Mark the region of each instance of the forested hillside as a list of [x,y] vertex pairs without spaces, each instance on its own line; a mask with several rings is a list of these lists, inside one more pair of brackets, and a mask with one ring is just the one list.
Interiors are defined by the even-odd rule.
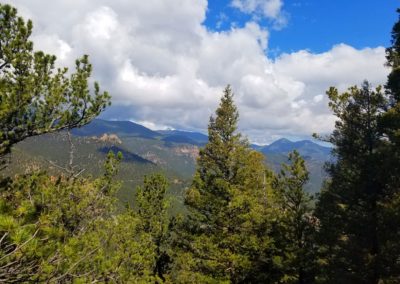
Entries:
[[[171,182],[174,188],[173,192],[176,199],[181,200],[184,188],[189,184],[194,175],[199,149],[205,145],[209,137],[200,133],[174,130],[154,131],[132,122],[126,121],[108,121],[96,119],[86,126],[72,130],[72,145],[74,149],[74,164],[78,164],[84,175],[98,176],[108,151],[121,152],[124,158],[120,166],[118,178],[123,182],[117,194],[122,203],[128,202],[130,194],[134,194],[134,188],[142,183],[142,177],[153,172],[163,172]],[[16,173],[24,173],[26,168],[34,165],[38,168],[50,171],[54,174],[62,172],[62,168],[69,163],[69,153],[71,145],[65,132],[30,138],[19,144],[13,151],[11,162],[5,172],[12,175]],[[282,166],[287,160],[288,155],[292,150],[297,150],[305,160],[307,168],[310,173],[310,179],[305,188],[307,192],[315,193],[320,190],[325,176],[324,164],[331,159],[331,148],[324,147],[309,141],[292,142],[286,139],[281,139],[266,146],[251,145],[251,147],[264,154],[266,163],[278,174]]]
[[[238,130],[239,112],[235,102],[235,92],[229,84],[224,89],[214,114],[209,118],[207,135],[180,131],[154,131],[137,124],[121,121],[107,121],[94,119],[111,104],[111,96],[91,80],[92,68],[87,55],[76,60],[75,71],[56,67],[56,57],[36,50],[31,40],[33,24],[19,16],[17,10],[10,5],[0,4],[0,283],[375,283],[400,283],[400,277],[400,73],[400,16],[392,29],[392,45],[386,49],[387,65],[391,70],[385,86],[372,87],[366,80],[359,86],[351,86],[343,93],[333,86],[326,91],[330,108],[336,120],[333,132],[327,136],[313,135],[332,145],[332,149],[320,146],[309,141],[292,142],[282,139],[264,147],[255,147]],[[309,190],[312,166],[321,167],[324,162],[326,171],[319,178],[325,180],[317,195]]]

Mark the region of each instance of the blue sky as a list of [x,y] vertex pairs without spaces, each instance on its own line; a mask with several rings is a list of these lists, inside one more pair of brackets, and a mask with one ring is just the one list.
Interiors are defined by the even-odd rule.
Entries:
[[[270,30],[269,47],[269,55],[273,57],[283,52],[289,53],[306,49],[317,53],[328,51],[334,44],[345,43],[359,49],[367,47],[388,46],[390,42],[390,31],[397,18],[396,8],[400,6],[400,1],[396,0],[286,0],[282,9],[287,17],[287,25],[278,30],[273,28],[272,20],[260,19],[259,23]],[[253,15],[243,13],[231,6],[231,0],[209,0],[208,5],[207,17],[204,23],[209,29],[218,31],[230,29],[232,24],[240,27],[252,19]]]
[[36,48],[57,56],[59,65],[74,68],[75,59],[85,54],[89,54],[93,69],[93,79],[99,82],[101,87],[112,95],[112,106],[101,115],[105,119],[128,120],[137,122],[153,129],[171,128],[206,132],[209,118],[217,107],[224,87],[228,84],[232,86],[240,115],[239,130],[253,142],[264,144],[283,137],[294,139],[310,139],[312,133],[328,134],[333,130],[335,118],[328,106],[328,99],[325,93],[330,86],[336,86],[342,91],[367,79],[375,86],[385,84],[388,72],[385,66],[385,48],[390,44],[390,31],[398,16],[395,11],[400,4],[400,0],[165,0],[88,0],[82,1],[60,0],[2,0],[17,7],[22,15],[33,20],[34,25],[33,40]]

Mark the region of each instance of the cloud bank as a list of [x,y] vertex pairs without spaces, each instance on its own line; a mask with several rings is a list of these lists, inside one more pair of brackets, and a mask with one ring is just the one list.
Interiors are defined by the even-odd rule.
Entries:
[[[155,127],[168,127],[191,130],[205,130],[210,116],[217,106],[224,87],[230,83],[236,95],[235,99],[240,112],[240,128],[253,142],[267,143],[281,136],[299,138],[309,137],[314,132],[324,133],[332,131],[334,119],[328,110],[325,90],[333,84],[343,90],[351,85],[360,84],[365,78],[375,85],[384,83],[388,72],[384,65],[384,47],[367,48],[359,50],[345,44],[337,44],[325,53],[315,54],[305,50],[282,55],[275,59],[267,58],[269,32],[256,21],[250,21],[243,27],[221,32],[211,31],[203,25],[207,9],[207,0],[170,0],[166,1],[152,0],[145,1],[133,0],[88,0],[84,1],[72,0],[12,0],[7,2],[18,7],[22,15],[34,21],[34,40],[36,48],[57,55],[60,65],[72,66],[74,59],[88,53],[94,68],[94,79],[113,96],[113,106],[104,114],[104,118],[140,121]],[[231,4],[245,13],[262,13],[264,17],[274,20],[281,18],[283,1],[279,0],[260,1],[254,0],[234,0]]]

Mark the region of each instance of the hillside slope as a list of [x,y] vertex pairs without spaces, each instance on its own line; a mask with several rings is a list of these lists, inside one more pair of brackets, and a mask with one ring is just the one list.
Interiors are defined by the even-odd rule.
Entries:
[[[119,177],[124,183],[118,195],[122,202],[132,202],[136,186],[142,184],[143,176],[155,172],[162,172],[167,175],[172,186],[171,194],[182,203],[182,191],[189,184],[196,167],[196,160],[200,148],[207,143],[207,136],[200,133],[176,130],[153,131],[141,125],[127,121],[108,121],[96,119],[88,125],[72,131],[75,150],[74,157],[74,164],[84,171],[85,175],[98,176],[102,171],[102,166],[108,151],[122,151],[124,158],[121,167]],[[66,132],[31,138],[19,144],[13,152],[13,161],[8,170],[10,174],[23,171],[27,168],[42,168],[54,173],[62,171],[61,168],[68,164],[70,146],[67,140]],[[311,192],[318,192],[325,176],[323,168],[324,163],[330,159],[330,148],[324,147],[307,140],[303,141],[293,142],[286,139],[281,139],[269,145],[253,147],[266,156],[266,161],[276,172],[280,171],[281,164],[287,161],[287,154],[294,149],[298,150],[305,160],[310,173],[310,181],[306,188]]]

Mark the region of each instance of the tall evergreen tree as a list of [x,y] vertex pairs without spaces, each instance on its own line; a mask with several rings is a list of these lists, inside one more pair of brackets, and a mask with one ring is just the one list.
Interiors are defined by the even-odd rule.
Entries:
[[[390,106],[383,116],[380,122],[381,131],[384,136],[388,138],[388,150],[391,154],[388,154],[388,163],[387,174],[389,177],[388,181],[394,191],[400,192],[400,175],[398,174],[400,171],[400,15],[398,20],[394,25],[392,31],[392,45],[386,49],[387,66],[391,67],[391,71],[387,78],[386,91],[390,97]],[[396,11],[400,14],[400,8]]]
[[[400,168],[400,116],[400,16],[399,19],[394,25],[392,31],[392,45],[386,49],[387,66],[391,68],[391,72],[388,76],[386,87],[386,91],[389,96],[390,102],[388,109],[381,120],[380,126],[382,132],[388,139],[393,147],[390,150],[394,156],[392,160],[393,173],[399,172]],[[394,183],[400,184],[400,178],[397,174],[394,178]],[[396,11],[400,14],[400,8]]]
[[382,221],[382,205],[388,196],[385,187],[384,171],[385,157],[382,152],[386,144],[379,131],[378,122],[387,106],[387,101],[379,86],[374,92],[366,81],[361,88],[353,87],[347,92],[340,94],[336,88],[330,88],[327,93],[330,99],[329,105],[338,119],[334,131],[326,140],[335,146],[333,153],[336,160],[327,167],[330,178],[325,189],[321,192],[316,210],[316,216],[320,219],[319,237],[321,257],[320,261],[323,273],[321,280],[330,283],[377,283],[384,278],[382,243],[385,225]]
[[309,179],[309,173],[306,167],[305,162],[297,151],[293,151],[289,156],[289,164],[283,164],[281,172],[277,177],[274,187],[280,196],[281,216],[278,233],[275,237],[278,247],[282,253],[282,272],[281,283],[297,283],[302,284],[314,282],[314,278],[316,262],[316,251],[314,241],[316,221],[313,215],[313,197],[306,192],[304,188]]
[[200,152],[197,169],[193,183],[186,195],[185,202],[189,211],[187,219],[179,232],[180,238],[177,248],[180,252],[175,262],[176,268],[173,277],[176,282],[181,283],[255,283],[267,281],[269,260],[267,254],[272,245],[268,234],[270,210],[269,203],[272,199],[269,183],[267,179],[262,155],[250,149],[248,144],[237,131],[238,113],[233,101],[233,94],[229,85],[225,90],[215,117],[211,117],[208,130],[209,142]]
[[[395,282],[400,278],[400,245],[398,241],[400,234],[400,161],[400,16],[394,25],[392,31],[392,45],[386,49],[387,64],[391,69],[386,86],[386,91],[389,96],[389,107],[380,120],[380,129],[387,142],[385,149],[385,164],[382,172],[385,179],[385,192],[387,192],[386,202],[382,204],[383,210],[383,221],[385,225],[383,233],[385,238],[382,242],[382,253],[385,255],[384,260],[384,271],[388,278]],[[396,11],[400,15],[400,8]]]

